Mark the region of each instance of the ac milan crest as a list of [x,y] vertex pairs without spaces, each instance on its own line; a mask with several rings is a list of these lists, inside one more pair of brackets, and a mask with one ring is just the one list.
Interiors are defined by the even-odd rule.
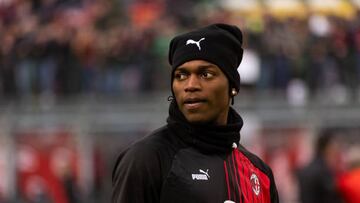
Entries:
[[250,178],[251,185],[252,189],[255,194],[256,195],[258,196],[260,192],[260,183],[258,178],[256,174],[253,173]]

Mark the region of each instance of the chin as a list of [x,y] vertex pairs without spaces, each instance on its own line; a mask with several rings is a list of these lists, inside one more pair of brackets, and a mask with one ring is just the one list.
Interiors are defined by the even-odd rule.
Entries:
[[200,116],[192,115],[191,116],[189,115],[187,116],[185,116],[188,122],[190,123],[199,124],[203,124],[208,123],[211,121],[208,119],[204,118]]

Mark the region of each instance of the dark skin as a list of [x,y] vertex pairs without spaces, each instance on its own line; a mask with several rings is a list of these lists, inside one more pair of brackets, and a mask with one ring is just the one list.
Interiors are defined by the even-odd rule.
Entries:
[[226,125],[230,105],[229,82],[225,75],[218,66],[209,62],[202,60],[191,60],[177,67],[174,73],[174,79],[172,85],[172,87],[177,104],[180,110],[188,121],[192,123],[213,123],[216,125]]

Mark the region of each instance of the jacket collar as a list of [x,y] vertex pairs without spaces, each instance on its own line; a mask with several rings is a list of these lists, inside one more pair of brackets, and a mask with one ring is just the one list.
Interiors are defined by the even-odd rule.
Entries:
[[205,153],[213,153],[230,152],[235,144],[238,145],[240,138],[240,131],[243,125],[243,121],[241,117],[234,109],[230,107],[228,117],[228,121],[227,125],[219,126],[211,124],[197,124],[189,123],[179,109],[175,101],[173,100],[170,105],[169,110],[169,115],[167,121],[169,128],[174,131],[175,134],[188,144],[201,151]]

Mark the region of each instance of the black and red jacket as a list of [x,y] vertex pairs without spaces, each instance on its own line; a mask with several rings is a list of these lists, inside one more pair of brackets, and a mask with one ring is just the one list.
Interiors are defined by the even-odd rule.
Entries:
[[132,145],[120,154],[113,172],[113,188],[112,203],[119,203],[225,203],[274,203],[279,202],[276,186],[271,169],[260,159],[239,144],[240,136],[239,132],[243,123],[241,118],[231,107],[227,126],[201,125],[196,125],[188,123],[176,106],[172,103],[167,125],[157,130],[150,135]]

